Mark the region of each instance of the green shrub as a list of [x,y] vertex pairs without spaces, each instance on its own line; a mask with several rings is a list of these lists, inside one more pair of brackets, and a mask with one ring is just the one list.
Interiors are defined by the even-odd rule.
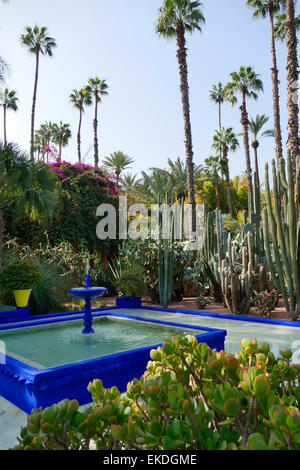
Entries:
[[138,265],[136,266],[127,266],[117,274],[117,276],[114,281],[115,286],[118,293],[125,296],[130,297],[144,297],[146,290],[146,284],[143,269]]
[[32,289],[38,285],[42,280],[42,273],[40,267],[36,264],[30,260],[18,260],[5,267],[0,274],[0,283],[3,288],[10,291],[14,290],[23,289]]
[[169,339],[161,348],[151,351],[151,359],[143,376],[128,383],[126,394],[121,394],[116,387],[105,389],[101,381],[97,379],[90,383],[88,388],[93,398],[93,404],[80,413],[77,400],[64,400],[45,409],[32,410],[27,426],[21,429],[20,441],[15,449],[58,449],[86,450],[93,444],[99,450],[145,449],[168,450],[225,450],[244,449],[253,450],[300,449],[300,366],[291,364],[292,352],[287,349],[280,352],[280,356],[276,359],[268,344],[258,344],[247,339],[241,341],[241,352],[235,355],[212,351],[206,344],[198,344],[194,336]]

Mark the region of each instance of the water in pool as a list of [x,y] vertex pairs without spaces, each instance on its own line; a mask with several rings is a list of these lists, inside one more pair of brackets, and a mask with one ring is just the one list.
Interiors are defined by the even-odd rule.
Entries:
[[155,325],[151,323],[134,321],[129,319],[118,319],[110,317],[94,318],[94,327],[95,333],[91,335],[82,335],[82,320],[32,327],[0,332],[0,340],[5,342],[6,351],[27,364],[39,368],[47,368],[107,355],[119,352],[162,343],[165,339],[175,336],[187,334],[195,335],[207,332],[202,330]]
[[239,341],[244,338],[257,339],[260,343],[265,342],[269,343],[274,354],[277,355],[282,348],[290,348],[294,351],[293,358],[293,363],[300,363],[300,328],[287,326],[249,322],[237,320],[230,320],[221,318],[198,315],[178,313],[172,311],[168,312],[156,310],[132,309],[120,309],[115,311],[111,309],[110,313],[118,313],[140,317],[194,325],[213,328],[223,329],[227,330],[227,335],[225,339],[225,348],[226,352],[231,353],[239,352],[240,348]]

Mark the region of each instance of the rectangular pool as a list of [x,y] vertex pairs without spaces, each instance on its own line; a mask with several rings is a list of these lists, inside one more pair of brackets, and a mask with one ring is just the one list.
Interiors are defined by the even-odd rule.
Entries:
[[205,327],[226,329],[227,333],[225,341],[225,351],[233,354],[240,351],[240,347],[239,343],[243,338],[256,339],[260,343],[265,342],[269,343],[272,351],[276,356],[282,348],[289,348],[293,350],[293,363],[300,363],[300,322],[282,321],[222,314],[217,314],[193,311],[183,311],[176,309],[166,309],[150,307],[143,307],[140,309],[111,309],[110,312],[121,313],[132,317],[136,316],[147,319],[155,319],[167,321],[171,323],[182,322],[189,325]]
[[151,349],[156,348],[166,339],[176,336],[194,335],[199,342],[207,343],[210,347],[219,351],[224,348],[226,331],[213,328],[148,318],[140,318],[118,311],[114,312],[93,312],[95,335],[82,335],[83,314],[65,316],[64,314],[40,317],[28,322],[0,326],[0,395],[28,414],[34,408],[49,406],[65,398],[77,399],[81,405],[89,403],[92,398],[86,388],[90,381],[99,377],[106,388],[117,386],[121,392],[125,391],[128,383],[135,378],[140,378],[146,369]]
[[166,339],[182,335],[198,335],[208,332],[200,329],[196,329],[191,326],[186,328],[148,322],[125,318],[110,316],[95,318],[93,325],[95,333],[91,335],[82,335],[82,319],[40,326],[32,326],[5,331],[0,331],[0,341],[5,342],[6,354],[16,358],[27,364],[42,369],[99,357],[161,343]]

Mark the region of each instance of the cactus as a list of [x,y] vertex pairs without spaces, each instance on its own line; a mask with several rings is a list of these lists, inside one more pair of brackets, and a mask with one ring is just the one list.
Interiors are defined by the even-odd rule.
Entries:
[[[287,169],[284,158],[280,160],[280,167],[278,172],[274,159],[272,163],[273,188],[272,192],[270,188],[268,163],[265,167],[265,182],[267,206],[264,210],[263,216],[264,243],[268,270],[276,289],[281,292],[286,310],[291,320],[297,320],[300,313],[300,274],[299,270],[300,254],[300,232],[299,209],[300,179],[300,160],[298,156],[296,163],[296,175],[294,175],[292,162],[290,156],[287,156]],[[271,239],[272,245],[270,244],[269,235],[271,235]],[[273,196],[274,208],[272,202],[272,193]]]
[[162,226],[161,217],[159,217],[159,227],[158,250],[158,280],[159,294],[160,304],[164,307],[168,306],[172,299],[173,276],[174,272],[174,257],[173,253],[174,233],[174,218],[172,213],[171,220],[169,226],[169,233],[162,238]]
[[222,290],[225,302],[230,311],[235,314],[246,314],[250,311],[251,304],[250,300],[255,290],[261,291],[265,281],[265,266],[258,264],[258,255],[253,253],[250,232],[247,233],[247,246],[243,246],[241,256],[241,262],[237,261],[237,256],[231,240],[231,233],[228,237],[228,248],[227,259],[223,259],[221,264],[220,273]]

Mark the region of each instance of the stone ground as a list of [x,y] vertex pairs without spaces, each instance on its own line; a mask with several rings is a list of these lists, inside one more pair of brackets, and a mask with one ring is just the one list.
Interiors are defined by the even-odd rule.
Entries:
[[[0,396],[0,450],[5,450],[17,444],[16,437],[19,434],[20,428],[26,424],[26,414],[2,398]],[[192,297],[185,298],[180,302],[173,302],[170,304],[170,308],[185,310],[198,310],[196,302],[196,298]],[[281,320],[288,320],[288,316],[284,309],[282,299],[280,299],[277,307],[271,314],[270,318]],[[211,305],[206,306],[204,311],[213,313],[226,314],[231,312],[221,304],[212,303]],[[115,305],[116,297],[104,297],[103,302],[107,307]],[[150,299],[144,299],[143,304],[146,306],[151,306],[158,307],[159,305],[151,303]],[[249,316],[257,317],[254,309],[251,309]]]

